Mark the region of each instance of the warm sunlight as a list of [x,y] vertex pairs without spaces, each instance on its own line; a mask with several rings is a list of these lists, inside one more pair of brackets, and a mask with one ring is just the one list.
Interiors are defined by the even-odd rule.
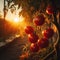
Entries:
[[14,18],[13,22],[17,23],[20,22],[18,23],[22,22],[23,22],[24,18],[22,15],[19,17],[18,16],[14,17]]
[[24,19],[24,17],[22,16],[23,15],[19,16],[19,12],[23,11],[22,10],[22,8],[21,6],[18,10],[16,5],[16,10],[12,13],[10,9],[8,11],[5,18],[7,21],[14,23],[19,23],[23,21]]
[[19,21],[19,17],[15,17],[13,21],[14,22],[18,23]]
[[[16,9],[12,14],[11,9],[8,9],[8,11],[5,18],[6,20],[7,21],[11,23],[13,27],[17,27],[19,29],[19,33],[22,37],[24,33],[24,28],[27,24],[25,20],[25,16],[24,18],[21,13],[20,17],[19,14],[22,10],[22,7],[18,8],[20,9],[16,8]],[[16,5],[16,7],[17,7],[17,6]]]

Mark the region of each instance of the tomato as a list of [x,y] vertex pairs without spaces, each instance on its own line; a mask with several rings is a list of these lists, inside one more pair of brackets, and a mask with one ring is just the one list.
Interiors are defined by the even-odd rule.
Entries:
[[49,28],[45,30],[44,31],[43,33],[44,37],[49,38],[51,38],[53,36],[54,32],[52,28]]
[[39,51],[39,47],[36,43],[32,43],[30,47],[30,51],[33,52],[38,52]]
[[39,39],[37,43],[40,48],[44,48],[48,47],[49,43],[49,40],[46,38],[42,38],[40,39]]
[[28,37],[29,42],[34,43],[36,43],[39,37],[37,36],[39,35],[33,34],[29,34]]
[[33,19],[33,23],[37,26],[40,26],[44,24],[45,20],[45,18],[43,14],[39,15]]
[[27,34],[30,34],[34,32],[34,31],[33,27],[29,26],[26,26],[25,29],[24,29]]
[[53,7],[49,5],[48,7],[47,5],[46,13],[51,14],[55,13],[54,12],[54,8]]

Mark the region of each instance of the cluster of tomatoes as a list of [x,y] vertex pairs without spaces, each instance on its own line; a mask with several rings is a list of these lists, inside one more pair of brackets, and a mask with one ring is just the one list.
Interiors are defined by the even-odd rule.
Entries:
[[[26,34],[28,34],[28,39],[31,44],[30,49],[32,52],[38,52],[40,49],[45,48],[49,46],[49,38],[51,38],[53,36],[54,32],[52,28],[50,28],[50,27],[43,31],[42,35],[45,36],[43,38],[39,39],[39,37],[35,32],[34,34],[34,30],[32,26],[26,26],[24,30],[25,30]],[[44,15],[40,15],[36,16],[33,20],[33,22],[36,26],[40,26],[44,24],[45,20],[45,19]],[[50,12],[51,8],[52,7],[48,7],[46,11],[47,11],[48,14],[52,14],[53,12],[53,10],[51,11]]]

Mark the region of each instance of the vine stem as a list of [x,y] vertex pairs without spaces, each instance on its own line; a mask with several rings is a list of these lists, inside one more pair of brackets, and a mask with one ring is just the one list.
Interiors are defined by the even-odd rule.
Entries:
[[55,47],[57,52],[57,57],[59,60],[59,52],[60,48],[59,50],[60,38],[60,25],[57,21],[56,13],[52,15],[54,16],[54,21],[55,22],[53,22],[57,28],[58,29],[59,37],[58,41]]
[[50,56],[50,55],[56,51],[56,49],[53,50],[42,59],[42,60],[46,60],[46,58]]

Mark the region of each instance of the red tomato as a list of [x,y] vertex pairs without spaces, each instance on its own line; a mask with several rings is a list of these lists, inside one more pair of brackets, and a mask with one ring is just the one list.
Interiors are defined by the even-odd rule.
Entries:
[[30,47],[30,51],[33,52],[38,52],[39,48],[39,47],[36,43],[32,43]]
[[49,44],[49,40],[45,38],[40,38],[42,39],[39,39],[37,43],[40,48],[46,48]]
[[49,5],[46,10],[47,13],[49,14],[53,14],[54,12],[54,8],[53,7]]
[[45,20],[45,19],[44,15],[40,14],[42,15],[39,15],[33,19],[33,21],[36,26],[40,26],[44,24]]
[[49,38],[51,38],[53,36],[54,32],[52,28],[49,28],[43,32],[44,37]]
[[32,43],[36,43],[39,37],[37,36],[39,35],[33,34],[29,34],[28,36],[28,40]]
[[26,26],[25,28],[25,32],[28,34],[30,34],[34,32],[34,31],[33,27],[29,26]]

